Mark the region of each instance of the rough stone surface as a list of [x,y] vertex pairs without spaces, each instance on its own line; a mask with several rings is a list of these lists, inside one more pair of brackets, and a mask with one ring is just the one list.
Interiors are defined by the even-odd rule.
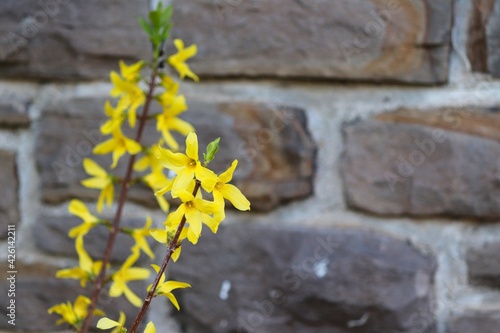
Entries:
[[[88,157],[93,159],[103,167],[108,167],[112,164],[110,156],[105,155],[92,155],[92,148],[106,138],[98,130],[105,118],[103,112],[104,99],[84,98],[73,98],[68,100],[55,101],[44,114],[39,123],[35,124],[35,128],[37,135],[35,160],[41,176],[42,194],[42,200],[51,203],[57,203],[77,197],[83,199],[96,199],[99,193],[97,190],[87,189],[80,185],[80,181],[89,177],[85,172],[82,166],[83,159]],[[130,199],[156,208],[156,201],[151,190],[139,184],[128,193]],[[121,177],[125,174],[127,160],[124,156],[113,173]],[[148,128],[146,134],[151,134],[155,132],[154,128]],[[153,143],[152,136],[146,135],[149,143]]]
[[181,306],[179,317],[185,328],[185,333],[236,332],[312,332],[316,333],[379,332],[436,332],[433,314],[433,279],[436,263],[432,256],[421,252],[404,240],[398,240],[388,235],[359,229],[338,227],[330,230],[297,229],[283,228],[278,229],[259,226],[233,226],[223,227],[215,237],[206,231],[197,246],[185,246],[180,261],[170,267],[171,278],[191,283],[192,288],[178,292]]
[[18,181],[16,167],[16,153],[0,150],[0,230],[0,239],[6,238],[7,234],[8,225],[17,225],[19,221],[18,194]]
[[476,0],[472,2],[472,8],[469,21],[468,54],[473,70],[483,72],[487,72],[492,74],[496,77],[500,77],[500,1],[496,0]]
[[[211,165],[213,169],[220,172],[226,169],[235,158],[239,160],[239,165],[233,181],[251,201],[253,209],[268,210],[283,202],[306,197],[312,193],[312,182],[316,149],[311,137],[307,130],[307,120],[303,110],[287,107],[249,103],[212,103],[191,101],[189,110],[183,117],[200,130],[199,138],[200,147],[204,147],[215,138],[221,137],[221,145],[216,158]],[[87,99],[74,99],[61,103],[57,108],[47,110],[37,126],[37,139],[36,160],[41,176],[43,201],[54,203],[61,202],[72,197],[95,198],[97,191],[84,189],[78,182],[87,177],[81,165],[83,158],[91,156],[92,146],[103,139],[97,130],[104,117],[99,114],[103,104],[103,100]],[[143,187],[130,192],[131,200],[156,207],[156,200],[149,189]],[[145,131],[145,142],[156,142],[157,134],[153,123]],[[123,158],[118,165],[116,174],[124,175],[126,162]],[[99,156],[94,159],[102,165],[110,165],[110,158]]]
[[[68,238],[68,231],[81,223],[81,219],[73,216],[59,217],[42,216],[38,220],[33,229],[33,237],[38,248],[46,253],[54,255],[78,257],[75,248],[74,239]],[[104,226],[97,226],[91,230],[85,238],[85,248],[91,257],[96,258],[101,258],[103,254],[109,232]],[[123,234],[119,234],[116,241],[114,249],[111,256],[111,261],[119,264],[123,263],[130,254],[130,248],[134,245],[134,241],[128,236]],[[145,221],[125,219],[121,226],[124,227],[143,228]],[[153,249],[156,244],[151,237],[149,244]],[[142,256],[141,259],[146,259],[146,256]]]
[[480,244],[471,245],[467,250],[466,257],[468,272],[469,282],[476,285],[483,285],[496,288],[500,288],[500,242],[491,241]]
[[[16,319],[15,325],[16,331],[22,330],[24,332],[53,332],[60,331],[66,327],[63,325],[57,327],[56,322],[61,317],[56,315],[49,315],[46,310],[56,304],[69,301],[73,303],[79,294],[85,295],[89,295],[90,289],[85,290],[80,287],[78,281],[56,279],[55,276],[57,269],[53,267],[41,265],[31,265],[27,266],[20,266],[16,275],[15,291]],[[113,318],[118,318],[118,310],[124,311],[126,315],[128,325],[132,324],[134,318],[137,313],[137,308],[131,305],[124,297],[116,298],[111,298],[103,296],[100,300],[100,304],[99,308],[105,311],[107,315]],[[9,289],[9,285],[6,279],[9,275],[3,270],[0,274],[1,280],[0,289],[3,295],[7,295]],[[137,282],[131,287],[135,292],[142,296],[146,286],[141,282]],[[5,296],[0,299],[0,306],[5,310],[11,298]],[[6,320],[0,320],[0,329],[12,329],[13,326],[8,324]],[[98,319],[94,319],[95,324]]]
[[498,132],[500,117],[498,113],[485,110],[463,109],[442,109],[423,112],[415,110],[400,110],[394,113],[386,113],[373,118],[348,124],[344,127],[345,145],[341,166],[348,206],[382,215],[409,215],[422,216],[443,215],[484,219],[491,219],[500,217],[500,185],[498,175],[500,147]]
[[30,77],[42,79],[88,79],[108,77],[110,69],[117,69],[118,60],[122,59],[130,61],[142,58],[149,54],[150,48],[148,41],[137,22],[138,15],[146,16],[149,3],[138,0],[127,1],[113,0],[104,2],[96,0],[54,0],[34,2],[28,0],[9,0],[0,2],[0,77],[24,78]]
[[[174,1],[175,10],[173,36],[182,38],[187,44],[196,43],[199,50],[198,57],[189,61],[194,71],[202,76],[213,77],[232,76],[313,78],[371,81],[392,81],[428,84],[442,83],[447,80],[453,0],[435,1],[426,0],[416,1],[356,1],[324,0],[312,2],[296,1],[285,4],[269,0],[232,1]],[[196,17],[196,23],[186,18]]]
[[25,127],[29,125],[30,121],[27,109],[27,105],[22,102],[18,101],[12,101],[0,100],[0,127]]
[[476,309],[472,310],[466,309],[468,310],[453,314],[447,328],[446,333],[469,333],[473,332],[490,333],[497,333],[500,322],[500,312],[498,309],[494,309],[486,310],[488,309],[478,310]]

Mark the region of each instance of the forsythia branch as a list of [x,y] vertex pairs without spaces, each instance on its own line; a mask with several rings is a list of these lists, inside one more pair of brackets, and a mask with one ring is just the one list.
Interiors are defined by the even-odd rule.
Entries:
[[[154,296],[159,283],[160,279],[166,268],[171,259],[172,255],[179,246],[179,239],[186,222],[186,216],[184,215],[179,225],[173,238],[168,245],[166,254],[162,264],[148,293],[140,310],[130,330],[130,333],[135,333],[147,310]],[[201,185],[201,181],[196,181],[196,185],[192,193],[194,197],[196,196]]]
[[[82,328],[81,333],[87,333],[89,330],[93,315],[94,310],[97,304],[97,301],[102,290],[106,272],[106,266],[109,261],[116,238],[120,231],[120,225],[123,208],[125,203],[131,180],[133,168],[135,161],[136,155],[131,155],[128,162],[127,169],[121,188],[117,209],[111,230],[109,234],[102,262],[103,262],[101,269],[93,287],[91,302]],[[156,72],[156,66],[150,76],[148,91],[143,109],[142,115],[139,119],[139,126],[135,137],[136,142],[140,142],[150,107],[156,85],[157,70]]]

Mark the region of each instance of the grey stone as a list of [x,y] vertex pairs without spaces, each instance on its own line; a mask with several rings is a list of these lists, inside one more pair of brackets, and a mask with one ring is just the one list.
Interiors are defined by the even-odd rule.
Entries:
[[500,311],[497,309],[468,309],[463,311],[454,313],[451,318],[448,324],[446,333],[469,333],[473,332],[490,333],[496,333],[500,324]]
[[490,241],[472,245],[467,249],[466,258],[469,282],[475,285],[482,285],[496,288],[500,288],[500,242]]
[[180,300],[181,310],[178,316],[187,333],[236,332],[313,332],[317,333],[378,332],[436,332],[433,303],[433,282],[436,263],[433,257],[418,250],[406,241],[373,231],[339,227],[321,230],[305,229],[293,229],[289,227],[272,228],[263,226],[234,225],[222,227],[215,237],[206,229],[197,246],[184,245],[180,260],[170,267],[170,278],[190,283],[192,288],[176,292]]
[[[74,239],[69,239],[68,234],[69,230],[83,222],[78,217],[70,216],[59,217],[43,216],[38,219],[36,224],[33,229],[33,236],[37,248],[46,253],[53,255],[78,257],[75,248]],[[103,256],[109,233],[108,229],[103,226],[95,226],[84,239],[85,248],[91,257],[98,261]],[[130,236],[120,233],[117,237],[111,256],[111,261],[118,264],[123,263],[130,254],[130,248],[134,245],[134,241]],[[143,228],[145,221],[137,219],[126,219],[121,223],[121,227],[134,228]],[[154,245],[159,244],[149,237],[149,243],[154,252]],[[141,254],[142,261],[149,260],[146,256]]]
[[0,201],[0,239],[5,239],[7,236],[8,226],[10,225],[14,226],[18,225],[20,219],[18,203],[18,195],[19,185],[17,173],[16,155],[14,152],[4,151],[0,150],[0,197],[2,198]]
[[[203,77],[222,77],[241,76],[246,77],[303,78],[368,81],[392,81],[423,84],[444,83],[447,79],[453,9],[453,1],[356,1],[325,0],[310,2],[296,1],[285,4],[269,0],[230,1],[189,0],[174,2],[175,13],[172,36],[183,39],[187,45],[194,43],[198,45],[199,54],[188,62],[194,71]],[[195,23],[188,18],[196,17]]]
[[[53,113],[46,113],[35,127],[37,135],[35,159],[41,175],[42,198],[45,202],[57,203],[74,198],[87,199],[96,199],[100,191],[84,188],[79,182],[89,177],[84,170],[82,164],[84,158],[91,158],[104,168],[108,168],[111,164],[111,157],[107,155],[93,155],[92,150],[95,145],[106,139],[99,131],[100,124],[104,121],[104,116],[99,116],[90,112],[86,115],[82,115],[89,110],[81,108],[82,114],[76,116]],[[139,183],[129,193],[129,199],[133,200],[152,207],[156,207],[156,200],[151,190]],[[113,173],[120,177],[124,177],[128,160],[124,155]],[[81,105],[99,105],[91,100]],[[119,194],[120,186],[116,185],[115,194]],[[148,133],[155,133],[152,127]]]
[[138,0],[124,1],[112,0],[104,2],[95,0],[51,0],[35,2],[27,0],[8,0],[0,2],[0,76],[13,78],[60,79],[84,79],[107,78],[110,70],[118,68],[118,60],[122,59],[129,62],[148,57],[151,49],[148,39],[138,24],[138,16],[146,16],[149,3]]
[[480,219],[492,219],[500,217],[500,184],[498,180],[498,159],[500,148],[498,138],[499,114],[486,110],[462,109],[439,109],[421,113],[414,110],[403,110],[348,124],[344,128],[345,146],[341,162],[341,167],[347,201],[350,207],[382,215],[444,216],[469,217]]
[[0,126],[5,127],[25,127],[29,126],[30,120],[27,109],[27,105],[20,101],[14,101],[0,100]]
[[[307,119],[304,111],[296,108],[276,105],[235,102],[210,103],[193,100],[189,104],[189,110],[182,117],[192,123],[198,131],[200,146],[200,156],[206,145],[217,137],[221,137],[220,148],[216,158],[210,165],[212,169],[218,172],[224,171],[235,158],[240,161],[234,177],[234,182],[251,201],[252,209],[268,210],[288,201],[304,198],[313,193],[312,182],[314,174],[316,147],[307,129]],[[75,197],[90,199],[96,198],[98,191],[84,189],[78,182],[87,177],[81,165],[84,157],[91,157],[103,166],[109,166],[111,162],[108,156],[91,156],[92,147],[103,139],[98,129],[104,118],[100,113],[105,100],[88,98],[57,101],[45,110],[40,123],[36,125],[37,137],[36,162],[41,175],[42,199],[47,202],[56,203]],[[129,199],[153,207],[158,206],[151,190],[143,186],[131,189]],[[144,142],[150,144],[156,142],[159,136],[152,122],[146,126]],[[118,176],[124,176],[126,160],[122,158],[116,170]],[[184,140],[178,136],[180,144]]]

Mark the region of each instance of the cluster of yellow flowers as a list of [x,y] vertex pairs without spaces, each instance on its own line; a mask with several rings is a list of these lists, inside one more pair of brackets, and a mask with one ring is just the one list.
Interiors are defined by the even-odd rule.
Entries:
[[[189,108],[184,96],[179,93],[179,84],[170,76],[160,70],[157,61],[149,65],[144,60],[131,65],[120,62],[120,73],[112,72],[110,76],[113,87],[109,95],[115,99],[116,105],[111,100],[105,103],[104,110],[108,119],[100,128],[101,133],[111,137],[93,148],[94,155],[112,154],[111,170],[115,168],[123,156],[127,154],[139,157],[133,165],[133,170],[143,175],[140,179],[155,192],[159,207],[168,215],[161,228],[152,228],[152,220],[148,216],[143,228],[119,228],[120,232],[127,234],[134,240],[130,255],[120,267],[105,277],[104,281],[111,283],[108,296],[117,297],[124,295],[129,302],[138,307],[144,303],[128,286],[129,281],[146,280],[151,273],[149,269],[134,266],[142,252],[154,260],[154,255],[146,239],[151,236],[157,241],[166,245],[173,252],[169,254],[175,262],[181,253],[181,243],[185,239],[194,244],[198,242],[204,223],[214,234],[225,217],[225,199],[229,200],[236,209],[249,210],[251,205],[238,188],[229,183],[238,164],[236,159],[227,170],[218,174],[208,168],[208,163],[213,159],[218,147],[218,139],[208,145],[203,163],[199,158],[198,140],[193,125],[178,117]],[[114,225],[111,221],[93,215],[82,201],[74,199],[69,206],[70,213],[80,218],[83,222],[69,231],[69,237],[75,239],[75,246],[79,261],[79,266],[58,271],[57,277],[67,279],[78,279],[83,288],[89,283],[94,284],[101,271],[109,268],[109,263],[101,260],[93,260],[84,248],[84,238],[91,229],[100,226],[113,229]],[[84,187],[100,190],[96,210],[100,214],[104,207],[112,205],[115,195],[115,185],[130,186],[125,180],[114,175],[88,157],[82,165],[90,177],[81,182]],[[149,118],[155,120],[160,139],[150,147],[142,146],[140,142],[126,136],[123,127],[135,128],[138,121],[137,110],[144,107],[152,101],[156,101],[163,111]],[[88,314],[90,299],[79,295],[73,305],[69,302],[56,305],[49,309],[49,313],[55,313],[63,317],[58,321],[68,323],[79,331]],[[168,63],[179,72],[181,79],[185,77],[198,81],[197,77],[186,64],[187,60],[198,52],[195,44],[186,48],[181,40],[177,39],[173,41],[178,52],[168,58]],[[165,281],[165,275],[158,265],[151,265],[158,275],[159,280],[153,296],[166,296],[178,310],[180,306],[172,292],[175,289],[191,287],[187,283],[175,281]],[[97,326],[102,329],[115,328],[114,333],[124,332],[125,315],[121,312],[118,322],[103,316]],[[149,66],[154,73],[149,93],[141,88],[142,77],[140,72]],[[179,144],[171,132],[177,132],[185,137],[185,153],[179,152]],[[171,212],[167,195],[179,202],[178,207]],[[151,333],[156,331],[153,323],[148,323],[145,332]],[[104,316],[104,312],[94,309],[93,315]],[[155,87],[160,89],[159,93],[153,93]],[[208,193],[212,200],[205,199]]]

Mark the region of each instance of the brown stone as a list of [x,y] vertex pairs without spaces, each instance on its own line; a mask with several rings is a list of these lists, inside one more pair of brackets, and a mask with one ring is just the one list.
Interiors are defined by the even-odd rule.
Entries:
[[384,114],[365,120],[346,125],[344,129],[345,137],[345,147],[341,163],[342,174],[348,203],[351,207],[382,215],[446,216],[469,217],[480,219],[494,219],[500,216],[499,200],[500,186],[498,175],[500,146],[497,130],[500,123],[500,119],[497,113],[486,110],[462,109],[442,109],[423,112],[407,110]]
[[472,245],[467,249],[466,256],[467,268],[469,281],[471,284],[487,286],[495,288],[500,288],[500,242],[496,241],[490,241]]
[[500,1],[494,0],[473,0],[469,21],[467,47],[468,56],[473,70],[481,72],[491,73],[496,77],[500,77]]
[[[215,160],[211,163],[211,167],[218,172],[224,171],[235,158],[239,160],[238,168],[234,176],[234,183],[239,187],[252,203],[252,209],[267,210],[287,201],[303,198],[312,193],[312,181],[315,157],[315,146],[310,135],[307,131],[307,121],[304,111],[299,109],[272,105],[248,103],[212,103],[191,101],[189,111],[182,117],[191,122],[199,130],[200,155],[206,145],[217,137],[221,137],[220,149]],[[56,203],[75,197],[91,199],[96,197],[97,191],[85,189],[78,182],[87,177],[81,165],[83,158],[91,156],[92,146],[103,139],[98,130],[103,117],[94,111],[99,105],[102,110],[103,100],[96,100],[89,98],[64,101],[57,107],[47,109],[37,128],[37,138],[36,161],[41,174],[42,197],[45,202]],[[129,198],[137,202],[156,207],[156,201],[151,190],[144,187],[131,190]],[[152,122],[145,130],[145,142],[156,142],[158,135]],[[99,156],[94,159],[104,166],[110,166],[110,157]],[[126,161],[122,160],[116,170],[117,175],[123,176]],[[73,104],[67,108],[67,115],[62,112],[66,104]]]
[[18,224],[20,220],[18,202],[18,180],[16,166],[16,153],[5,151],[0,151],[0,197],[2,198],[0,201],[0,239],[6,239],[9,224],[14,226]]
[[490,333],[497,333],[500,322],[500,313],[499,309],[464,309],[464,310],[453,314],[447,327],[446,333],[469,333],[473,332]]
[[148,8],[147,2],[137,0],[127,1],[112,0],[104,2],[95,0],[51,0],[34,2],[27,0],[0,2],[0,77],[24,78],[28,77],[44,79],[84,79],[107,78],[110,70],[118,68],[118,60],[123,59],[129,62],[146,57],[151,53],[147,37],[138,24],[137,16],[146,16]]
[[[33,265],[20,265],[15,274],[15,297],[7,297],[10,284],[6,278],[12,276],[3,270],[0,274],[1,279],[0,290],[3,296],[0,300],[0,306],[5,310],[11,299],[15,299],[16,313],[15,328],[24,332],[53,332],[60,331],[68,327],[63,324],[59,326],[55,322],[62,317],[55,314],[49,315],[46,311],[54,305],[69,301],[73,303],[78,295],[89,296],[91,292],[90,285],[83,289],[76,280],[60,279],[55,278],[57,268],[40,264]],[[106,312],[107,317],[118,319],[119,311],[125,312],[127,319],[127,324],[129,328],[137,313],[138,309],[129,303],[123,296],[119,298],[111,298],[104,293],[100,298],[98,308]],[[145,296],[146,284],[138,281],[129,284],[138,295]],[[4,317],[0,322],[0,329],[13,329]],[[99,318],[94,318],[94,327]]]
[[[199,52],[196,58],[189,60],[194,72],[206,77],[246,76],[251,77],[311,78],[368,81],[392,81],[425,84],[443,83],[447,81],[450,35],[453,10],[453,0],[437,1],[356,1],[324,0],[311,2],[295,1],[286,4],[269,0],[229,1],[200,1],[188,0],[174,2],[175,12],[172,36],[181,38],[188,44],[197,43]],[[186,19],[196,17],[196,22]]]
[[0,126],[5,127],[25,127],[29,125],[30,121],[26,104],[20,101],[16,101],[0,100]]
[[181,305],[181,311],[178,316],[188,333],[242,332],[339,333],[357,332],[362,333],[384,332],[435,333],[433,276],[436,268],[436,261],[431,255],[423,253],[407,242],[382,233],[352,228],[337,228],[320,230],[265,227],[245,224],[222,227],[215,236],[207,228],[196,246],[185,245],[180,260],[169,268],[173,279],[190,283],[192,288],[176,292]]

